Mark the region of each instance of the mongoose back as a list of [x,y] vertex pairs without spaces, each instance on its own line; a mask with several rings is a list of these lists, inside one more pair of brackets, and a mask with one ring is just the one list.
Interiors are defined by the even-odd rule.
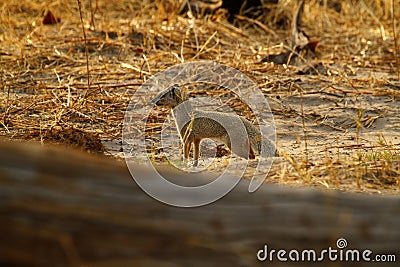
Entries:
[[[222,141],[230,150],[240,157],[254,159],[256,153],[269,157],[277,155],[275,146],[270,139],[263,138],[259,129],[246,119],[235,114],[231,114],[220,112],[209,112],[194,110],[179,86],[175,84],[159,94],[153,101],[156,105],[168,107],[172,109],[175,117],[176,122],[183,144],[184,159],[188,159],[192,143],[194,146],[194,166],[197,166],[200,152],[200,143],[202,139],[209,138]],[[222,125],[229,125],[229,129],[239,129],[244,126],[247,133],[241,134],[239,130],[237,134],[230,134]],[[232,146],[231,139],[238,145]],[[263,153],[260,152],[263,148]]]

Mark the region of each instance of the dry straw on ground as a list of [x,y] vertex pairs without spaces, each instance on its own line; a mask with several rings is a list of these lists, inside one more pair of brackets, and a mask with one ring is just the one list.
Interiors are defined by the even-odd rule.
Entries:
[[[385,0],[343,1],[340,13],[319,3],[325,1],[307,1],[304,12],[303,25],[311,39],[320,41],[316,54],[308,56],[302,66],[281,66],[260,62],[266,55],[280,52],[290,41],[289,28],[291,15],[295,7],[295,1],[283,1],[266,16],[257,20],[238,17],[236,24],[229,23],[222,11],[201,17],[178,14],[179,1],[81,1],[83,24],[87,37],[87,45],[84,44],[77,1],[22,1],[3,1],[0,5],[0,115],[0,134],[9,139],[32,139],[44,142],[68,142],[92,151],[104,149],[98,141],[120,141],[124,112],[134,91],[152,75],[176,64],[204,59],[213,60],[240,70],[256,82],[271,105],[277,129],[278,146],[283,156],[277,160],[266,180],[276,183],[323,187],[333,189],[382,193],[398,193],[400,189],[400,112],[399,108],[400,88],[394,29],[399,29],[400,17],[392,15],[400,10],[400,2]],[[54,23],[42,23],[49,10],[55,17]],[[85,52],[87,48],[90,76],[90,91],[88,85]],[[158,129],[160,119],[154,117],[152,128]],[[304,144],[304,131],[307,135],[307,151]]]

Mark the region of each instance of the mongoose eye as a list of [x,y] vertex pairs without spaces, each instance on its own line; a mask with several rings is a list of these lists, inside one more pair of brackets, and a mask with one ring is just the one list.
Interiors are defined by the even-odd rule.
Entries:
[[179,85],[175,84],[174,83],[172,90],[175,95],[180,95],[181,93],[181,91]]

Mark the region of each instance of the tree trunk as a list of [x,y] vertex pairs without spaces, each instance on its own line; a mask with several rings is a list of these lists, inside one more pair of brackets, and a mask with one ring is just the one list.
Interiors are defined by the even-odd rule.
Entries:
[[[273,249],[299,250],[314,249],[318,253],[324,249],[337,249],[336,242],[339,238],[345,238],[349,244],[345,249],[372,250],[371,259],[377,254],[395,254],[399,262],[400,228],[400,198],[395,196],[387,197],[306,189],[288,188],[266,184],[253,194],[247,193],[248,181],[241,181],[237,187],[224,198],[212,204],[198,208],[178,208],[165,205],[149,197],[135,183],[124,164],[110,159],[100,158],[77,152],[18,144],[2,143],[0,147],[0,227],[1,231],[0,252],[0,266],[7,266],[262,266],[298,266],[300,262],[280,262],[275,252],[273,261],[258,262],[257,254],[266,244],[269,251]],[[376,266],[367,262],[329,262],[326,255],[324,265],[335,266]],[[167,172],[178,181],[184,181],[187,177],[172,171]],[[399,266],[392,262],[381,266]],[[148,179],[152,181],[156,179],[149,175]]]

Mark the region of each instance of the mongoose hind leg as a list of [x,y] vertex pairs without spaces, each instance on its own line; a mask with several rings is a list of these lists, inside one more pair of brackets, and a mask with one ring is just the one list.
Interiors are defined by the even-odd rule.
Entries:
[[233,153],[242,158],[249,159],[254,159],[255,157],[255,155],[252,147],[249,143],[249,141],[247,137],[242,137],[244,138],[239,138],[237,141],[237,145],[232,148],[230,148]]

